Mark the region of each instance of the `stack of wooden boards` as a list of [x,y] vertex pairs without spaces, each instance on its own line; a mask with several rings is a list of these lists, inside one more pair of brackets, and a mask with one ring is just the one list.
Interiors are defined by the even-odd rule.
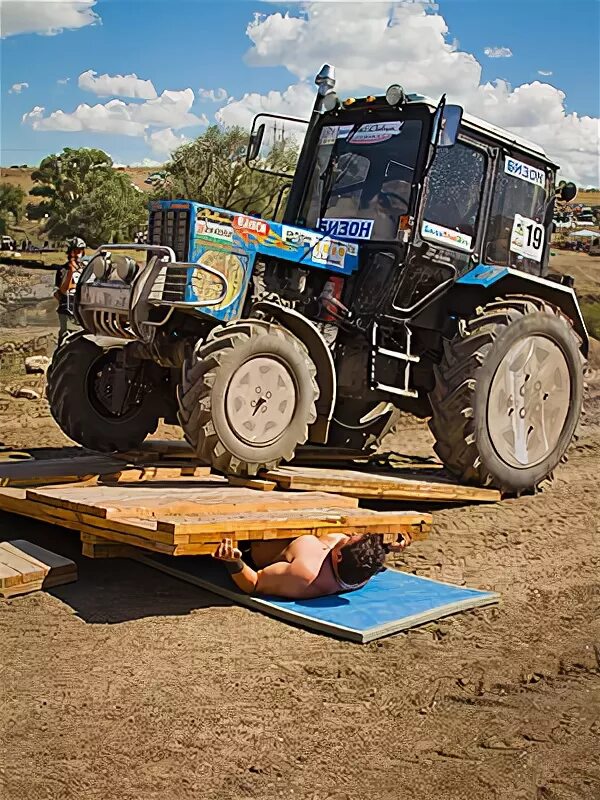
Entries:
[[77,580],[77,566],[73,561],[44,549],[24,540],[15,540],[0,543],[0,597],[6,598],[42,589],[50,588]]
[[[432,524],[430,513],[400,510],[374,511],[359,507],[359,498],[382,498],[387,500],[449,502],[497,501],[500,497],[497,491],[461,486],[433,471],[433,475],[405,470],[392,474],[305,467],[285,467],[252,479],[226,479],[184,458],[185,450],[178,442],[164,448],[168,459],[158,458],[162,443],[152,442],[148,453],[135,464],[121,456],[117,458],[83,455],[64,459],[5,461],[0,466],[0,510],[31,517],[80,532],[86,556],[126,555],[124,548],[132,546],[170,555],[199,555],[211,553],[224,536],[240,541],[295,537],[305,534],[373,532],[382,535],[387,542],[395,541],[398,534],[409,532],[416,538],[424,538]],[[147,462],[154,455],[155,465]]]

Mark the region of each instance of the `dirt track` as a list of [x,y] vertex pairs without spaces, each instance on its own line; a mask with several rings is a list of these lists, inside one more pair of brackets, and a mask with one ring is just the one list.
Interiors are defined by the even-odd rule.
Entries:
[[[69,799],[136,800],[272,798],[412,800],[598,800],[600,793],[600,549],[598,537],[600,453],[600,381],[593,379],[583,435],[551,491],[492,506],[453,508],[435,513],[435,530],[428,542],[415,544],[398,564],[417,573],[502,591],[501,607],[470,612],[366,646],[343,643],[294,628],[222,602],[200,590],[130,562],[82,560],[74,534],[6,515],[0,517],[0,538],[24,537],[79,560],[79,583],[1,603],[0,614],[2,693],[0,697],[0,794],[7,800]],[[65,441],[50,421],[43,401],[7,400],[0,407],[0,440],[12,446],[57,445]],[[423,425],[399,431],[402,448],[426,449],[429,441]]]

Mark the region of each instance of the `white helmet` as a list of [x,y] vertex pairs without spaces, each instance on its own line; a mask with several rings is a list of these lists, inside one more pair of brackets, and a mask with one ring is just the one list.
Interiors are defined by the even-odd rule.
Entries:
[[85,250],[86,246],[85,242],[82,238],[78,237],[73,237],[68,243],[67,252],[70,252],[74,250]]

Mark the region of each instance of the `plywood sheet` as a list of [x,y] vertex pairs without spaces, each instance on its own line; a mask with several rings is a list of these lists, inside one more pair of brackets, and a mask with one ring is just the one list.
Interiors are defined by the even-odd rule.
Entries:
[[313,491],[318,487],[321,491],[332,492],[358,498],[373,498],[408,501],[459,502],[496,502],[502,498],[498,490],[462,485],[449,478],[438,476],[406,475],[400,476],[389,473],[370,472],[348,469],[331,469],[297,466],[290,466],[264,472],[261,477],[274,481],[283,489],[289,489],[299,491]]

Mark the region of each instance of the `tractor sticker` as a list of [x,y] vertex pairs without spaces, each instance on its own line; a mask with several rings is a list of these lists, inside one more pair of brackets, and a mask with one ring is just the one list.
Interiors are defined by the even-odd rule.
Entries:
[[370,239],[373,231],[374,221],[366,219],[352,219],[324,218],[319,221],[319,229],[333,238],[357,240],[358,239]]
[[520,179],[541,187],[545,189],[546,179],[544,171],[510,157],[506,157],[504,170],[506,174]]
[[216,241],[230,246],[233,237],[233,231],[229,219],[227,222],[215,221],[208,217],[200,217],[196,220],[195,233],[195,239],[202,241],[206,241],[212,243]]
[[261,219],[242,215],[236,215],[233,219],[233,228],[243,239],[249,234],[255,234],[260,239],[267,237],[270,232],[270,227],[268,223]]
[[[245,271],[241,257],[231,253],[225,253],[221,250],[206,250],[200,257],[198,261],[199,267],[207,266],[221,273],[227,279],[227,292],[225,298],[217,305],[209,306],[211,311],[220,310],[227,307],[239,296],[244,284]],[[193,273],[191,282],[193,290],[198,300],[207,300],[218,298],[222,292],[223,287],[220,280],[200,268],[196,268]]]
[[316,264],[343,268],[347,253],[355,253],[357,249],[349,244],[333,241],[327,237],[320,234],[283,226],[283,232],[284,240],[299,250],[303,249],[305,253],[299,253],[307,263],[311,261]]
[[421,231],[421,235],[423,239],[437,242],[438,244],[453,247],[467,252],[472,249],[472,237],[466,234],[423,220]]
[[364,124],[357,129],[353,125],[335,126],[328,126],[323,128],[320,135],[319,144],[323,146],[335,144],[337,139],[349,139],[350,144],[375,144],[387,141],[393,137],[401,133],[404,123],[401,121],[391,121],[393,122],[370,123]]
[[545,240],[545,233],[544,226],[534,220],[516,214],[512,229],[510,243],[510,250],[526,258],[541,262]]

